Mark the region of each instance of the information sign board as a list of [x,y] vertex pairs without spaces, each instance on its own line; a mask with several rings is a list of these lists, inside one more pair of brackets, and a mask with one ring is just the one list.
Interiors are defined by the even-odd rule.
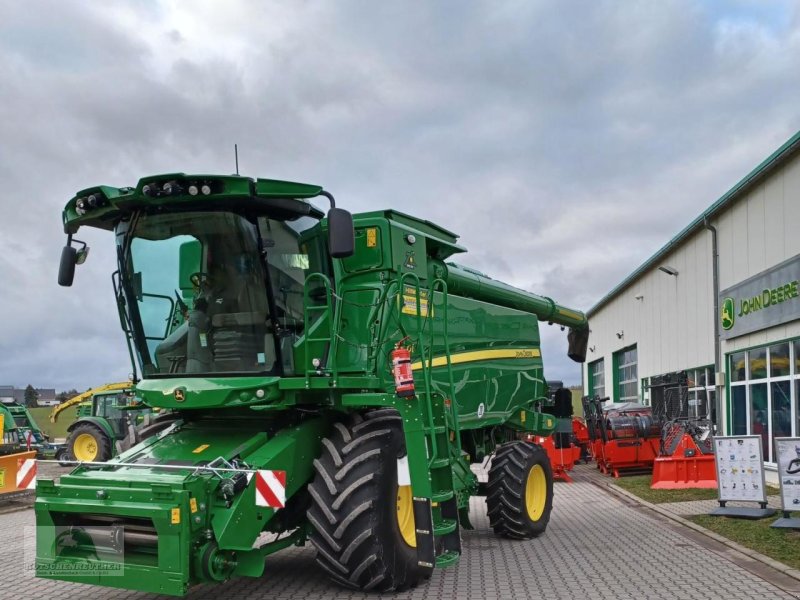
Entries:
[[775,438],[774,440],[777,457],[777,463],[783,511],[800,511],[800,437],[789,438]]
[[751,436],[735,436],[715,437],[714,441],[719,498],[720,502],[733,501],[739,501],[767,503],[762,451],[762,438],[758,435]]

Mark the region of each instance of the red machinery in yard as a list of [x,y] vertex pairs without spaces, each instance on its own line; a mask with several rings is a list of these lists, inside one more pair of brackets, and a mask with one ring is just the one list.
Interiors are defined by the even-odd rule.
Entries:
[[662,454],[655,459],[651,489],[676,489],[699,488],[715,489],[717,485],[715,462],[710,435],[704,439],[709,430],[687,421],[674,421],[665,425]]
[[530,435],[526,437],[527,441],[537,444],[544,448],[550,461],[554,479],[567,482],[573,482],[569,474],[582,456],[582,449],[575,437],[572,398],[572,392],[559,381],[548,381],[549,394],[552,405],[542,407],[544,412],[550,414],[556,418],[557,423],[555,432],[546,437]]
[[604,409],[603,404],[606,399],[584,397],[583,402],[585,418],[591,444],[592,454],[601,473],[610,474],[617,478],[623,473],[650,471],[660,450],[661,428],[653,418],[651,408],[638,403],[619,403]]
[[564,481],[570,483],[573,481],[569,474],[581,457],[581,448],[571,443],[565,447],[557,447],[556,441],[552,435],[547,437],[535,436],[527,436],[525,440],[539,445],[544,448],[550,461],[554,480]]
[[579,447],[580,451],[580,458],[587,462],[591,459],[591,447],[592,443],[589,435],[589,431],[585,421],[578,417],[572,417],[573,443]]
[[651,489],[717,488],[717,481],[712,439],[713,423],[708,418],[709,411],[707,395],[703,387],[689,395],[689,387],[699,387],[690,384],[686,372],[681,371],[652,378],[649,386],[651,401],[655,415],[663,422],[659,456],[655,459]]

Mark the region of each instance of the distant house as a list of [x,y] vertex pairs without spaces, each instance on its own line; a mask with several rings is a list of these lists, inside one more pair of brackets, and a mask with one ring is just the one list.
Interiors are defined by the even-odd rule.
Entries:
[[[37,402],[38,406],[42,407],[46,407],[58,405],[59,403],[56,397],[56,393],[55,389],[51,388],[36,388],[38,395]],[[24,398],[24,389],[23,391],[23,400]]]
[[0,386],[0,402],[9,403],[15,400],[15,390],[14,386]]
[[[0,387],[0,402],[9,402],[13,401],[25,405],[25,388],[17,388],[13,386],[4,385]],[[37,401],[37,405],[43,407],[58,405],[59,401],[56,398],[56,392],[54,388],[35,388],[38,395]]]

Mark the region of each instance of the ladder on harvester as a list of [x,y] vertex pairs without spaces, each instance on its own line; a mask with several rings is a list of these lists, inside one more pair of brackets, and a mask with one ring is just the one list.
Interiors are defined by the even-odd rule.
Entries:
[[[303,291],[304,315],[304,334],[308,353],[315,343],[323,344],[326,348],[325,352],[321,353],[320,364],[310,369],[306,366],[305,373],[307,388],[309,384],[309,378],[319,374],[324,370],[328,370],[335,381],[338,377],[338,367],[335,359],[336,355],[338,338],[333,334],[336,330],[336,322],[339,306],[332,301],[333,293],[332,286],[329,278],[321,273],[311,273],[305,279]],[[324,291],[324,302],[320,303],[313,300],[311,296],[312,289],[320,289],[320,286]],[[312,283],[318,283],[318,288],[312,288]],[[306,365],[310,362],[306,360]]]
[[[420,441],[407,445],[408,463],[426,466],[427,478],[412,480],[418,563],[423,568],[444,567],[457,563],[461,553],[458,500],[455,490],[455,473],[453,466],[462,453],[451,358],[447,333],[447,286],[445,280],[437,279],[422,293],[419,277],[410,273],[400,276],[394,295],[393,284],[386,285],[376,305],[398,310],[398,324],[401,335],[411,337],[422,374],[422,385],[417,390],[413,418],[409,419],[409,405],[402,405],[405,424],[411,420],[422,425],[413,432],[407,431],[406,436]],[[338,369],[335,358],[339,339],[336,333],[341,313],[341,301],[333,302],[335,295],[330,281],[324,274],[314,273],[307,276],[304,286],[304,330],[308,349],[314,343],[326,346],[327,352],[321,352],[321,363],[305,371],[308,387],[310,379],[324,372],[337,379]],[[437,291],[441,294],[443,356],[434,357],[436,335],[433,325],[434,298]],[[445,366],[447,395],[434,389],[432,370],[438,366]],[[324,302],[316,302],[311,298],[312,284],[325,291]],[[415,307],[411,316],[401,309],[406,299]],[[375,343],[373,356],[378,359],[378,351],[388,340]],[[398,304],[392,302],[396,296]]]
[[[457,563],[461,553],[458,501],[456,493],[454,463],[460,459],[462,453],[451,358],[447,333],[447,286],[444,280],[436,279],[423,295],[418,276],[408,273],[401,276],[398,283],[398,299],[401,308],[410,298],[414,311],[410,318],[403,319],[407,313],[400,308],[398,321],[402,334],[414,338],[414,349],[422,374],[422,384],[417,390],[418,417],[423,424],[425,448],[408,448],[409,460],[426,461],[429,478],[429,489],[414,488],[414,511],[419,565],[424,568],[443,567]],[[436,336],[433,313],[436,308],[442,310],[442,342],[443,356],[434,356]],[[440,366],[446,367],[447,380],[443,383],[447,393],[435,390],[432,370]],[[441,306],[435,305],[435,292],[441,293]],[[409,320],[414,327],[403,327]]]

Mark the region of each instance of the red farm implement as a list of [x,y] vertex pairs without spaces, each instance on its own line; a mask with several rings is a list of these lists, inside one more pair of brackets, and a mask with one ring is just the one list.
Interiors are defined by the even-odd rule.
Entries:
[[633,473],[650,472],[659,453],[661,428],[653,419],[651,408],[637,403],[623,403],[604,408],[603,403],[604,399],[584,397],[583,401],[585,417],[593,456],[601,472],[618,477],[624,473]]
[[717,482],[712,440],[713,424],[709,417],[710,409],[704,384],[689,380],[686,372],[681,371],[651,378],[649,389],[654,413],[663,424],[659,457],[655,460],[651,489],[716,488]]

